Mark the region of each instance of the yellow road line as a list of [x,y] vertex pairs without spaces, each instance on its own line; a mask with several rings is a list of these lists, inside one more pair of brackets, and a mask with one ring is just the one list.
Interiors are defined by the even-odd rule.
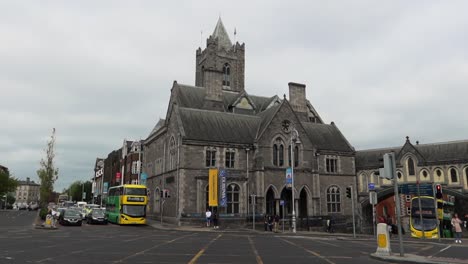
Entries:
[[217,237],[212,240],[203,248],[188,262],[188,264],[192,264],[196,263],[196,262],[203,254],[209,246],[222,236],[222,234],[219,234]]
[[282,238],[280,239],[292,245],[302,249],[311,254],[331,264],[335,264],[335,263],[315,252],[303,247],[292,242]]
[[254,253],[256,258],[257,264],[263,264],[263,262],[261,258],[258,253],[258,252],[255,247],[253,241],[249,235],[248,238],[248,239],[252,249]]

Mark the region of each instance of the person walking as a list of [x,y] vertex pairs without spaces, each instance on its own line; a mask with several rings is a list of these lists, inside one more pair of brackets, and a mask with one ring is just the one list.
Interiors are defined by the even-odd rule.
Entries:
[[218,223],[218,217],[216,212],[215,211],[212,215],[213,228],[216,229],[218,229],[219,228]]
[[205,214],[206,218],[206,226],[209,227],[210,227],[212,213],[211,212],[209,209],[207,209]]
[[278,233],[279,221],[280,219],[278,214],[275,214],[274,219],[274,232],[277,233]]
[[462,226],[462,221],[459,219],[458,214],[455,213],[451,221],[452,226],[455,232],[455,243],[462,243],[461,239],[462,235],[462,231],[461,224]]

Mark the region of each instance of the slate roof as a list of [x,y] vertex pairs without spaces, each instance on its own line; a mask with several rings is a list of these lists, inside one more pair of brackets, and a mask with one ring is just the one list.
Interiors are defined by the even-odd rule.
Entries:
[[179,115],[183,125],[185,133],[184,139],[201,141],[230,143],[249,144],[253,143],[255,138],[257,128],[260,118],[256,116],[245,115],[230,113],[195,109],[183,108],[179,108]]
[[327,150],[345,152],[352,152],[354,151],[341,133],[336,126],[327,124],[313,123],[303,122],[302,124],[307,134],[313,145],[317,147],[317,149],[322,150]]
[[401,149],[401,147],[396,147],[392,148],[384,148],[367,150],[357,151],[355,156],[356,170],[361,170],[374,168],[378,168],[380,164],[379,159],[380,158],[382,158],[384,154],[390,152],[395,151],[393,152],[398,153]]
[[[203,108],[205,96],[205,88],[201,87],[187,85],[181,84],[177,84],[178,93],[177,98],[179,107],[201,109]],[[258,109],[256,109],[257,112],[264,111],[269,104],[276,98],[276,96],[270,97],[266,97],[251,95],[245,95],[249,97]],[[223,97],[224,109],[227,111],[232,104],[243,94],[229,91],[223,91]]]
[[[466,141],[457,141],[437,143],[413,145],[411,144],[423,157],[428,164],[434,164],[448,162],[458,162],[456,161],[464,162],[468,161],[468,140]],[[372,168],[377,168],[380,164],[378,160],[380,158],[386,153],[393,151],[398,154],[401,151],[402,147],[396,147],[392,148],[387,148],[366,150],[356,151],[356,166],[357,170],[360,170]],[[406,154],[401,152],[400,156]]]

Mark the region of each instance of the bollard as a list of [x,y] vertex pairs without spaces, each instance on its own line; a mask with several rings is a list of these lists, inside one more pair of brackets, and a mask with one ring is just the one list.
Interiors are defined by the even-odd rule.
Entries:
[[46,220],[44,224],[44,227],[52,227],[52,217],[49,213],[46,217]]
[[391,254],[390,242],[387,224],[383,223],[379,223],[377,226],[377,245],[378,245],[376,253],[377,255],[388,256]]

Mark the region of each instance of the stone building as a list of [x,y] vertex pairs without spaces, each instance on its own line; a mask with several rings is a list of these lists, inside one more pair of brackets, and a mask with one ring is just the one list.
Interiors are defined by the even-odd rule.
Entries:
[[[216,208],[222,219],[241,222],[252,216],[253,210],[248,197],[255,194],[255,214],[278,214],[290,219],[292,211],[292,190],[294,190],[295,209],[299,224],[313,218],[321,225],[321,218],[334,215],[336,219],[342,219],[344,229],[346,219],[351,219],[351,200],[344,195],[346,187],[356,184],[355,161],[355,151],[334,123],[326,124],[306,97],[306,85],[289,82],[289,98],[274,95],[260,96],[249,94],[245,88],[245,45],[231,42],[220,18],[213,33],[207,40],[207,46],[203,51],[200,47],[196,52],[195,86],[180,84],[175,80],[172,86],[166,118],[159,120],[144,143],[144,171],[148,176],[148,187],[150,194],[148,213],[158,218],[162,217],[166,221],[182,224],[192,220],[199,221],[208,206],[208,169],[213,168],[224,170],[227,176],[226,190],[227,206]],[[294,185],[291,189],[285,184],[286,169],[292,165],[294,170]],[[161,198],[161,190],[166,190],[169,197]]]
[[26,181],[18,181],[18,185],[15,194],[16,201],[14,202],[17,204],[24,204],[37,203],[39,202],[40,194],[40,185],[29,179],[31,178],[27,178]]
[[[393,181],[380,178],[375,173],[378,169],[380,165],[379,159],[385,153],[394,152],[396,156],[396,172],[398,184],[431,184],[436,183],[442,185],[445,200],[457,201],[455,204],[457,210],[461,211],[466,210],[468,195],[468,141],[456,141],[439,143],[421,144],[416,140],[416,144],[412,144],[408,136],[403,146],[399,147],[365,150],[356,151],[356,170],[358,181],[358,187],[359,201],[363,209],[363,222],[369,226],[372,221],[372,208],[369,204],[368,194],[368,190],[369,183],[374,183],[378,196],[378,204],[376,207],[376,214],[385,218],[389,218],[396,224]],[[409,222],[410,204],[410,200],[413,195],[407,195],[401,194],[401,213],[406,228]]]

